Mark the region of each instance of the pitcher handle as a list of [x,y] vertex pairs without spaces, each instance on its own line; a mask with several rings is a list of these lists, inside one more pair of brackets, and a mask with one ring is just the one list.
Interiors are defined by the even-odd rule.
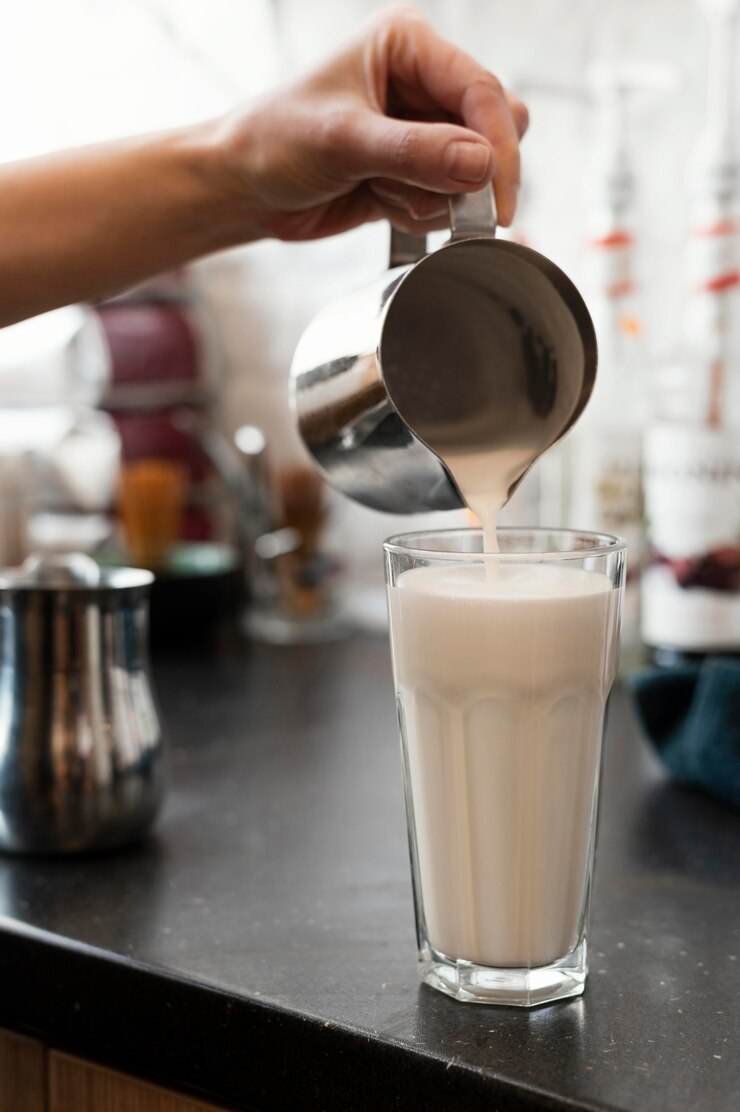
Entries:
[[[490,185],[477,192],[454,194],[449,199],[451,240],[456,241],[472,237],[495,236],[497,227],[497,216],[493,191]],[[391,268],[413,265],[427,253],[427,243],[425,237],[403,232],[391,227],[389,264]]]
[[427,246],[426,237],[400,231],[391,226],[389,267],[392,268],[412,265],[421,259],[427,252]]
[[456,241],[472,237],[486,236],[495,237],[497,225],[497,215],[493,191],[490,185],[477,192],[456,194],[449,198],[451,240]]

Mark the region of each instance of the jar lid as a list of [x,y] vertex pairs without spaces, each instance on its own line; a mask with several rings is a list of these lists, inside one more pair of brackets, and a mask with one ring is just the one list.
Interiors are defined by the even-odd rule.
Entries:
[[33,590],[52,591],[56,590],[95,591],[102,589],[122,590],[149,587],[155,578],[149,570],[126,567],[102,568],[88,555],[81,553],[54,555],[32,553],[20,567],[0,569],[0,590]]

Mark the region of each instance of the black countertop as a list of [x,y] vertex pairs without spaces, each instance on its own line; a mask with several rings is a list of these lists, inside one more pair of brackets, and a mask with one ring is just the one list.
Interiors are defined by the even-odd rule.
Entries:
[[159,661],[156,682],[173,744],[173,789],[156,834],[147,844],[122,853],[80,861],[0,859],[0,1024],[34,1034],[57,1046],[238,1108],[315,1112],[514,1109],[733,1110],[740,1108],[740,814],[667,782],[635,731],[623,692],[612,701],[591,934],[591,975],[584,998],[529,1011],[459,1004],[418,983],[396,727],[387,647],[382,640],[361,639],[315,648],[250,648],[204,661]]

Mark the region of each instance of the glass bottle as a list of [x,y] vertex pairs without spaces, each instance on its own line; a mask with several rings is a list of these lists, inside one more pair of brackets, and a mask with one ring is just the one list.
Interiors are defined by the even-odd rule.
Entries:
[[634,178],[625,141],[625,98],[631,86],[621,83],[618,73],[606,89],[601,115],[604,150],[591,205],[586,275],[583,287],[596,330],[600,361],[593,395],[583,415],[568,438],[569,492],[568,518],[572,527],[595,529],[624,537],[628,543],[628,566],[622,634],[622,660],[628,665],[640,657],[639,580],[643,561],[642,432],[644,425],[644,375],[646,358],[641,307],[635,279]]
[[651,559],[643,579],[643,636],[658,662],[666,663],[710,652],[740,652],[740,270],[738,266],[737,190],[739,166],[735,148],[732,114],[732,55],[735,45],[735,10],[715,14],[711,23],[709,101],[700,176],[694,201],[692,225],[687,247],[687,290],[679,359],[662,369],[656,413],[647,430],[645,442],[645,496]]

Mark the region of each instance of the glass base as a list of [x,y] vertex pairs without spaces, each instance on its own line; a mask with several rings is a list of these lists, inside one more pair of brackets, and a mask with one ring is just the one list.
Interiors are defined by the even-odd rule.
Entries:
[[533,1007],[581,995],[584,991],[587,974],[587,948],[585,938],[573,951],[564,958],[546,966],[530,968],[495,968],[478,965],[468,961],[448,958],[427,945],[419,952],[419,972],[423,982],[457,1000],[465,1002],[522,1007]]

